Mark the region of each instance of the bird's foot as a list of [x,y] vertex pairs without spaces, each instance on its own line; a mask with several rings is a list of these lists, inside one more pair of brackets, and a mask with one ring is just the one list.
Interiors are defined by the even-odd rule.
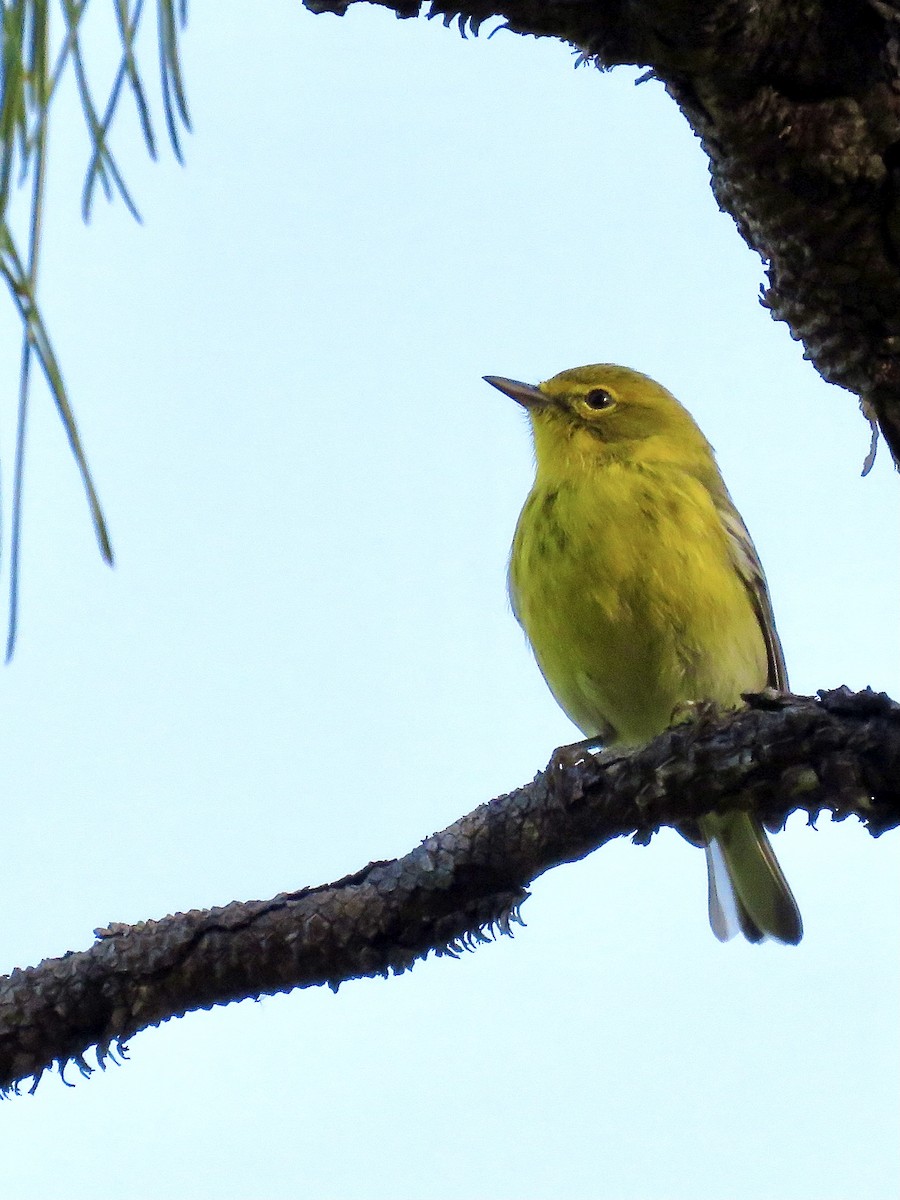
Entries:
[[596,736],[568,745],[559,747],[554,750],[545,772],[545,777],[552,793],[562,800],[570,800],[575,798],[575,793],[581,794],[583,786],[582,775],[576,770],[593,758],[595,754],[602,750],[602,740]]
[[550,773],[556,774],[577,767],[580,763],[585,762],[596,752],[602,750],[603,740],[597,737],[590,737],[574,743],[556,748],[551,757],[547,770]]

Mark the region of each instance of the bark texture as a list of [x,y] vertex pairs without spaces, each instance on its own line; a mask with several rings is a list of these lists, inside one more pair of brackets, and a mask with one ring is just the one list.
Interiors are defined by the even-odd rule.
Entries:
[[[732,216],[741,234],[765,262],[769,282],[762,299],[776,319],[786,322],[823,378],[858,394],[866,416],[878,424],[900,465],[900,0],[512,0],[496,3],[433,1],[427,13],[476,32],[488,18],[501,18],[514,32],[557,37],[570,43],[598,65],[641,64],[662,80],[701,140],[709,158],[713,192],[721,208]],[[353,3],[374,2],[410,18],[423,8],[413,0],[304,0],[310,11],[344,14]]]
[[0,1088],[15,1089],[18,1082],[70,1061],[87,1074],[86,1052],[93,1046],[100,1066],[139,1030],[197,1009],[291,989],[401,972],[430,952],[455,955],[510,929],[534,879],[557,864],[578,859],[620,835],[645,844],[661,826],[677,825],[707,812],[751,808],[776,827],[793,811],[830,812],[839,820],[854,813],[874,836],[900,825],[900,707],[883,695],[839,689],[814,698],[761,694],[744,711],[722,717],[708,711],[632,754],[606,752],[571,766],[552,765],[530,784],[483,805],[397,860],[374,863],[336,882],[256,901],[95,931],[98,940],[91,948],[15,972],[0,982]]

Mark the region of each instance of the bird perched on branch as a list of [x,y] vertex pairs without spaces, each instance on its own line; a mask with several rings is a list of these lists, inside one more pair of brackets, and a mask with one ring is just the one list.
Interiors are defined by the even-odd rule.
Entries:
[[[731,500],[709,444],[688,412],[666,389],[643,374],[620,366],[601,364],[567,370],[536,386],[490,375],[484,379],[523,406],[531,419],[537,474],[518,521],[509,564],[509,592],[513,608],[555,699],[587,737],[607,746],[638,747],[665,730],[684,707],[708,701],[726,710],[741,707],[743,692],[787,688],[787,675],[764,574],[748,531]],[[740,932],[753,943],[770,937],[794,945],[803,936],[800,912],[760,822],[749,812],[706,815],[697,823],[707,856],[710,924],[720,941]]]

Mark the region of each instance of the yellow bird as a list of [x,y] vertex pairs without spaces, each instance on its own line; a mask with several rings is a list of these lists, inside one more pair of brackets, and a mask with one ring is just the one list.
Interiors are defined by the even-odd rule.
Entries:
[[[608,746],[638,747],[665,730],[686,704],[708,701],[728,710],[742,706],[742,693],[789,686],[764,574],[748,531],[731,500],[709,444],[688,412],[666,389],[643,374],[621,366],[601,364],[567,370],[536,386],[490,375],[484,379],[523,406],[531,419],[537,474],[516,526],[509,567],[509,591],[513,609],[529,640],[542,673],[558,703],[585,735]],[[698,824],[707,852],[710,926],[721,941],[741,932],[753,943],[769,937],[794,945],[803,937],[800,912],[760,822],[748,812],[704,816]]]

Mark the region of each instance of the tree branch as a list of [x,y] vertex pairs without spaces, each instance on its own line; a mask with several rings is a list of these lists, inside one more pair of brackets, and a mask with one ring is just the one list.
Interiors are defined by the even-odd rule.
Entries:
[[[823,377],[860,395],[868,418],[877,422],[900,465],[900,0],[860,0],[836,5],[832,0],[705,0],[507,0],[497,3],[434,0],[427,13],[476,32],[483,21],[496,16],[516,33],[554,36],[570,43],[603,68],[625,63],[646,66],[663,82],[700,138],[710,160],[712,187],[719,206],[733,217],[743,238],[766,262],[769,284],[761,300],[777,320],[785,321]],[[303,0],[308,10],[344,14],[356,0]],[[418,0],[364,0],[386,6],[405,18],[419,14]]]
[[616,837],[630,836],[644,845],[661,826],[677,825],[707,812],[751,808],[769,823],[781,825],[790,813],[830,811],[836,820],[855,814],[874,836],[900,825],[900,707],[882,694],[837,689],[815,698],[762,693],[739,713],[722,716],[708,711],[631,754],[607,752],[566,768],[552,765],[530,784],[479,807],[402,858],[373,864],[332,884],[285,893],[268,900],[176,914],[162,920],[98,930],[94,947],[15,972],[0,982],[0,1087],[8,1089],[54,1065],[74,1061],[84,1074],[90,1071],[83,1054],[95,1045],[100,1066],[136,1032],[192,1010],[291,989],[401,972],[429,953],[456,955],[510,928],[533,880],[555,865],[579,859]]

